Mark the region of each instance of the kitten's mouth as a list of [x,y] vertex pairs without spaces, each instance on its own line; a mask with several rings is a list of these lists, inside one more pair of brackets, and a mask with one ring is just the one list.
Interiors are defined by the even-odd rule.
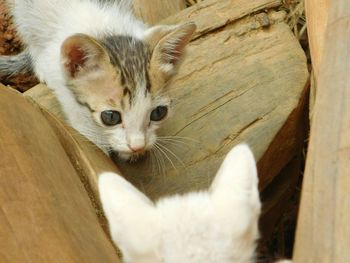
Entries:
[[110,150],[109,153],[110,158],[113,160],[123,160],[132,163],[134,163],[141,160],[145,158],[147,154],[147,151],[133,152],[121,152]]
[[131,154],[128,160],[131,163],[137,162],[145,158],[146,154],[146,151],[142,151],[144,152],[132,153]]

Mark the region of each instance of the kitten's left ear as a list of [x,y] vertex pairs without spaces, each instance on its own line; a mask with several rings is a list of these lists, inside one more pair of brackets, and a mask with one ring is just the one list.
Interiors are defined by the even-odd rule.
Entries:
[[159,241],[158,234],[160,230],[160,225],[154,204],[142,193],[118,174],[107,172],[99,175],[99,192],[104,212],[108,220],[111,234],[113,240],[122,251],[127,262],[128,258],[137,256],[144,257],[149,256],[156,250]]
[[152,51],[151,66],[163,72],[168,78],[175,73],[176,69],[184,54],[186,45],[190,42],[192,36],[196,29],[196,25],[192,22],[181,25],[173,26],[168,26],[162,25],[153,27],[146,31],[145,36],[145,40],[150,46]]

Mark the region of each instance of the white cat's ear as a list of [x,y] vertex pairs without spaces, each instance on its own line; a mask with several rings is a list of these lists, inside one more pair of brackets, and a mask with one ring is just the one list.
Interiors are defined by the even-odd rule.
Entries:
[[229,202],[231,199],[239,201],[247,198],[251,198],[253,202],[256,202],[260,204],[258,190],[258,181],[256,165],[253,154],[247,145],[242,144],[235,147],[228,153],[221,166],[211,186],[211,191],[214,197],[219,200],[225,200]]
[[103,63],[109,60],[109,58],[104,48],[94,39],[84,34],[76,34],[67,38],[63,43],[61,47],[61,54],[63,67],[67,77],[73,79],[82,75],[90,72],[94,72],[98,71]]
[[99,177],[99,189],[100,197],[104,212],[109,224],[110,231],[112,238],[115,243],[121,250],[126,260],[132,258],[155,258],[154,252],[158,246],[160,226],[154,205],[146,196],[123,178],[117,174],[109,172],[104,172]]
[[184,54],[186,45],[190,42],[192,36],[196,29],[196,25],[192,22],[181,25],[174,26],[170,26],[162,25],[153,27],[146,31],[145,36],[145,40],[150,46],[152,51],[151,66],[156,70],[160,70],[169,77],[176,72],[176,69]]

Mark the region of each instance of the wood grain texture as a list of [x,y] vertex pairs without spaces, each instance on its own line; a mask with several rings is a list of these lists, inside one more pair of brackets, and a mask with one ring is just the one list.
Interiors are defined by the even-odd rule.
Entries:
[[[164,169],[157,169],[157,160],[148,158],[136,164],[118,163],[124,175],[142,190],[155,199],[166,194],[184,192],[207,187],[226,153],[237,143],[245,141],[251,146],[259,163],[261,189],[266,187],[301,148],[304,128],[302,123],[308,79],[305,56],[298,43],[283,20],[283,13],[275,12],[259,12],[269,21],[270,26],[262,25],[255,15],[246,15],[278,5],[279,1],[266,0],[246,1],[205,1],[166,20],[167,23],[194,21],[199,24],[199,32],[189,46],[188,55],[178,75],[169,88],[169,92],[174,98],[175,114],[160,132],[161,137],[171,135],[192,138],[176,145],[168,144],[169,150],[181,158],[181,162],[169,152],[167,153],[174,163],[175,169],[167,158],[163,157]],[[45,93],[45,86],[38,86],[32,92]],[[57,104],[44,102],[40,98],[39,102],[50,106]]]
[[[282,0],[255,0],[251,1],[241,0],[219,0],[221,1],[213,0],[206,0],[190,7],[162,21],[162,24],[178,24],[192,21],[196,23],[197,29],[194,38],[202,36],[211,31],[213,31],[225,26],[246,16],[262,10],[267,10],[271,8],[279,6],[282,4]],[[243,31],[247,29],[242,28]]]
[[152,25],[156,24],[160,21],[180,11],[186,7],[185,0],[133,0],[133,5],[136,16],[141,19],[148,24]]
[[317,78],[321,62],[324,52],[324,46],[326,30],[327,25],[330,0],[306,0],[305,3],[305,8],[307,20],[307,28],[309,40],[310,50],[311,53],[313,70]]
[[71,163],[56,134],[39,109],[27,101],[19,94],[4,86],[0,86],[0,152],[0,248],[0,262],[4,263],[43,262],[119,262],[115,251],[104,232],[100,226],[93,207],[75,169]]
[[53,129],[72,164],[80,178],[80,179],[84,186],[94,207],[95,213],[98,215],[100,224],[107,233],[108,231],[108,224],[103,214],[102,207],[99,199],[98,180],[99,175],[103,172],[114,172],[120,175],[121,173],[111,159],[102,152],[98,147],[81,135],[75,130],[66,124],[62,119],[58,118],[53,114],[49,112],[44,108],[39,106],[43,114]]
[[[123,174],[154,198],[168,193],[185,192],[191,189],[201,189],[207,187],[226,153],[237,143],[248,142],[252,148],[259,163],[260,171],[261,188],[265,187],[293,157],[302,138],[297,131],[302,118],[301,114],[293,118],[289,118],[295,110],[300,113],[300,102],[304,96],[308,77],[305,55],[287,26],[281,22],[274,21],[270,15],[271,26],[264,30],[254,16],[244,18],[229,24],[219,30],[211,30],[192,41],[188,51],[188,56],[177,77],[170,88],[175,99],[175,115],[161,130],[160,135],[170,135],[191,138],[197,142],[185,140],[185,147],[168,144],[169,149],[182,159],[182,164],[171,153],[167,153],[174,163],[175,168],[164,158],[166,175],[152,170],[151,160],[131,166],[119,164]],[[257,6],[250,6],[251,10],[256,10]],[[187,21],[185,14],[181,21]],[[273,141],[278,133],[278,141]],[[212,5],[214,15],[216,6]],[[196,22],[196,17],[190,18]],[[156,167],[156,160],[152,163]]]
[[302,198],[297,231],[297,236],[293,262],[341,263],[350,262],[349,246],[350,242],[350,200],[349,196],[350,190],[350,101],[350,25],[350,2],[346,0],[330,1],[329,15],[325,41],[324,53],[317,81],[318,85],[315,107],[311,128],[311,134],[305,174],[302,191]]

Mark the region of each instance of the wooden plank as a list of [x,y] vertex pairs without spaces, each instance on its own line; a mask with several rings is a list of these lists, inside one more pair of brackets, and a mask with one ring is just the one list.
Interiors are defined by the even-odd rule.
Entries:
[[326,29],[327,24],[329,7],[330,1],[328,0],[309,0],[305,2],[305,8],[307,19],[307,28],[309,40],[310,50],[311,53],[313,70],[317,78],[319,71],[320,65],[324,52],[324,45]]
[[160,21],[180,11],[186,7],[185,0],[133,0],[133,4],[135,15],[145,22],[151,25],[157,24]]
[[[350,262],[349,246],[350,242],[350,204],[349,200],[350,186],[350,138],[349,134],[350,126],[350,54],[349,50],[350,42],[350,2],[346,0],[330,1],[328,22],[323,57],[317,81],[318,87],[314,112],[311,129],[311,134],[304,181],[303,184],[301,205],[298,223],[296,244],[294,254],[294,262],[312,262],[325,263],[334,262],[341,263]],[[314,12],[313,16],[318,15]]]
[[78,174],[72,165],[55,133],[40,111],[16,92],[0,85],[0,124],[1,128],[0,137],[0,186],[0,262],[6,263],[41,262],[92,262],[119,262],[115,250],[100,225],[92,205]]

